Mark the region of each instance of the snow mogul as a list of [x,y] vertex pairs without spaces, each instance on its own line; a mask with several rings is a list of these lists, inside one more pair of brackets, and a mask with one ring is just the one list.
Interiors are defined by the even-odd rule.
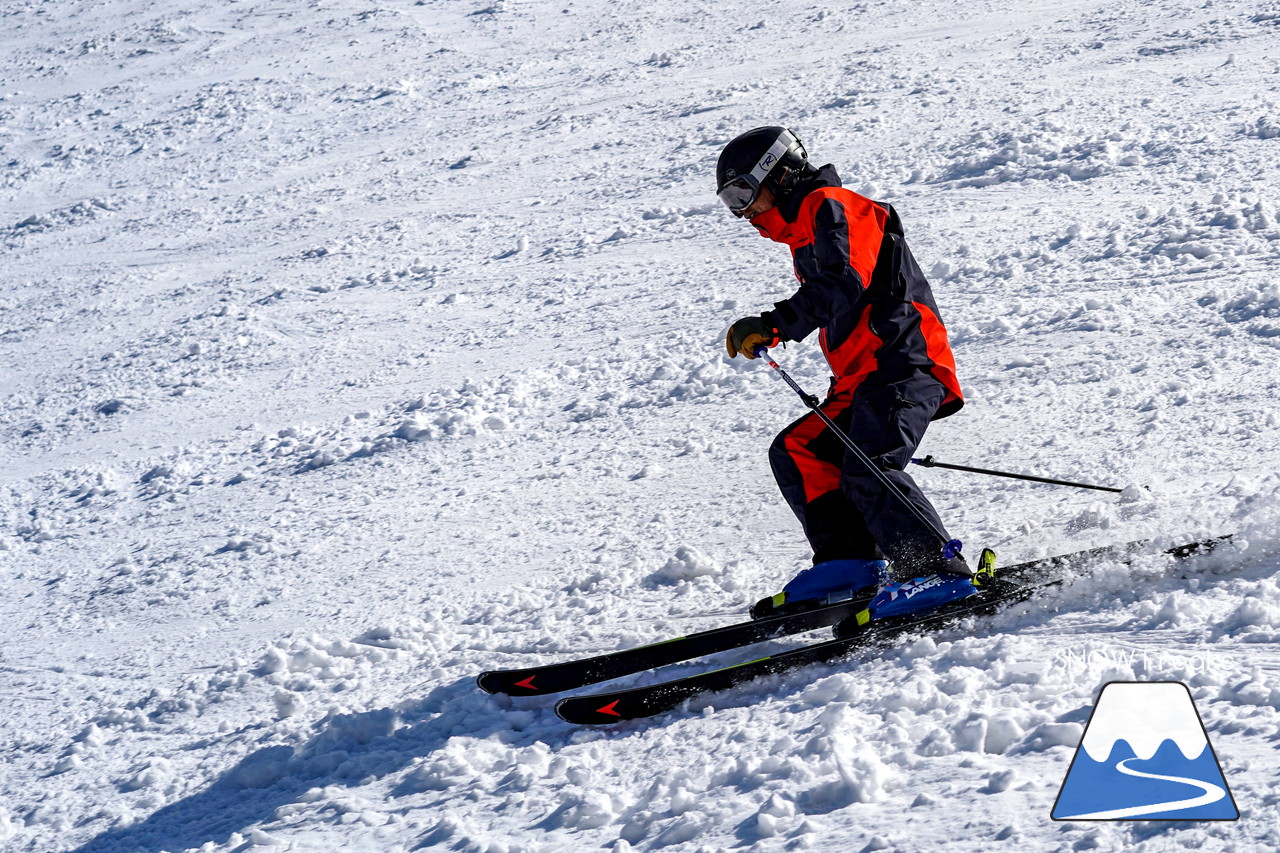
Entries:
[[[831,601],[832,596],[879,585],[899,599],[892,577],[914,578],[935,593],[920,597],[920,604],[972,594],[974,571],[963,556],[937,547],[939,534],[949,540],[935,509],[905,469],[931,421],[952,415],[965,404],[948,338],[929,285],[907,245],[899,216],[891,205],[873,201],[844,188],[833,165],[813,166],[800,139],[786,127],[753,128],[730,141],[719,155],[716,170],[718,196],[735,216],[747,219],[762,236],[790,247],[799,289],[763,313],[734,321],[726,336],[727,354],[751,359],[782,342],[801,341],[814,332],[834,374],[821,408],[886,476],[878,477],[814,411],[787,426],[772,443],[768,456],[779,488],[800,522],[813,551],[813,567],[802,572],[777,595],[761,600],[751,611],[756,618]],[[901,493],[892,495],[886,479]]]

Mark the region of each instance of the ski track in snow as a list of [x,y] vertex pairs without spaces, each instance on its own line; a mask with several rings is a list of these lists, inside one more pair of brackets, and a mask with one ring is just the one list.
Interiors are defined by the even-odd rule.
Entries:
[[[7,593],[0,598],[0,849],[16,851],[645,850],[1251,850],[1280,848],[1273,754],[1280,727],[1280,544],[1277,539],[1280,295],[1276,282],[1280,7],[1273,2],[1076,2],[1022,11],[987,3],[757,4],[725,11],[676,0],[619,8],[602,2],[250,0],[233,4],[10,1],[0,12],[0,394],[0,556]],[[612,650],[732,620],[807,563],[804,543],[767,472],[767,442],[803,408],[761,367],[722,357],[723,328],[793,290],[785,253],[724,213],[712,193],[714,157],[736,132],[773,121],[789,125],[856,190],[897,205],[951,333],[969,406],[931,429],[921,454],[1057,477],[1140,486],[1121,499],[934,470],[917,474],[953,530],[1007,562],[1147,536],[1173,541],[1239,530],[1229,548],[1176,566],[1156,557],[1098,569],[985,622],[910,641],[878,658],[774,677],[653,720],[588,731],[559,723],[546,700],[490,698],[471,683],[477,671]],[[1099,687],[1113,678],[1188,682],[1243,815],[1236,824],[1053,824],[1048,814]],[[826,385],[815,343],[780,350],[782,365],[813,392]]]

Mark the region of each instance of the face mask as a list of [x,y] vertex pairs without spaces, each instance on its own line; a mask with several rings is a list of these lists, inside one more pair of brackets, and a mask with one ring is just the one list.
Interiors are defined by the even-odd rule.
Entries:
[[782,217],[780,209],[776,206],[748,220],[765,237],[774,239],[783,232],[787,225],[786,220]]

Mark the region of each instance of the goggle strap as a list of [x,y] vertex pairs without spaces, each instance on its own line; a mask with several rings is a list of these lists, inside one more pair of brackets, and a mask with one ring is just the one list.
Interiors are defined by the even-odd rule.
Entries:
[[795,139],[794,135],[788,130],[784,130],[761,158],[752,170],[750,174],[756,181],[758,185],[763,183],[764,179],[785,153]]

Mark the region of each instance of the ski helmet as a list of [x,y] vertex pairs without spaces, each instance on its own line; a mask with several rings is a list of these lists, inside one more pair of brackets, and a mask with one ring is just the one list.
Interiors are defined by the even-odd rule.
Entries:
[[727,144],[719,156],[716,172],[718,196],[735,215],[741,217],[746,209],[756,200],[762,185],[767,183],[775,193],[782,195],[793,187],[798,177],[808,171],[807,153],[799,138],[789,129],[778,126],[767,126],[754,129],[740,135]]

